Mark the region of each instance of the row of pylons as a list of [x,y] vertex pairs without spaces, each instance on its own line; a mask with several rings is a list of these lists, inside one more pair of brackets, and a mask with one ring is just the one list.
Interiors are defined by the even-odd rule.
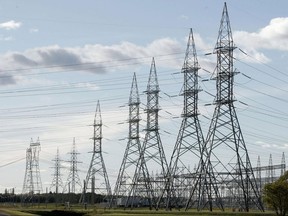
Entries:
[[258,176],[264,168],[254,169],[251,164],[234,105],[235,100],[233,91],[235,71],[233,64],[233,52],[235,48],[226,4],[225,2],[217,40],[213,53],[217,56],[217,64],[214,76],[210,79],[216,80],[216,95],[214,101],[215,108],[206,137],[204,137],[199,119],[198,100],[198,94],[200,90],[198,83],[198,72],[200,68],[198,61],[192,29],[190,30],[184,62],[181,71],[184,77],[184,81],[182,93],[183,101],[182,121],[169,163],[166,158],[160,136],[159,129],[158,114],[160,109],[159,102],[159,88],[154,57],[152,60],[147,88],[145,92],[147,97],[146,114],[147,119],[146,124],[144,142],[140,138],[140,101],[135,72],[133,78],[129,100],[129,117],[128,121],[129,127],[128,141],[113,193],[110,186],[102,153],[102,121],[99,101],[97,105],[93,126],[94,130],[92,158],[83,187],[83,194],[80,201],[87,202],[85,195],[88,190],[92,194],[105,194],[110,207],[119,206],[126,208],[133,208],[139,206],[147,206],[151,209],[194,208],[198,210],[223,210],[227,208],[238,208],[246,212],[253,208],[264,212],[260,191],[261,185],[258,180]]
[[[40,194],[44,191],[43,190],[40,172],[39,163],[40,159],[39,155],[41,148],[40,140],[39,137],[35,143],[31,137],[31,141],[29,146],[26,150],[26,166],[24,179],[22,192],[22,196],[21,203],[28,203],[33,201],[33,196]],[[56,194],[61,193],[76,193],[82,190],[82,186],[81,181],[78,172],[78,164],[80,163],[77,158],[77,156],[79,153],[76,149],[75,137],[73,139],[73,143],[71,152],[69,152],[70,156],[70,160],[65,162],[70,162],[69,171],[65,184],[62,179],[61,169],[64,167],[60,164],[64,161],[60,157],[59,153],[59,149],[57,149],[57,153],[55,157],[52,161],[54,162],[54,170],[52,182],[49,188],[50,193],[53,189]],[[48,193],[48,188],[46,188],[46,193]]]
[[[146,92],[147,98],[146,112],[147,116],[146,134],[143,143],[140,142],[139,127],[139,108],[140,102],[135,73],[133,79],[129,101],[129,130],[128,141],[113,194],[110,188],[101,152],[101,120],[97,123],[95,119],[94,147],[92,161],[86,179],[86,190],[92,182],[94,188],[95,178],[91,179],[96,173],[103,177],[111,207],[116,205],[132,208],[138,206],[148,206],[152,209],[167,208],[194,208],[198,210],[207,209],[211,211],[215,209],[223,210],[228,207],[238,208],[244,211],[248,211],[252,208],[264,211],[259,189],[251,164],[234,105],[235,100],[233,91],[235,71],[233,65],[233,52],[236,47],[234,45],[226,3],[225,3],[220,24],[218,38],[213,52],[217,57],[216,73],[214,78],[216,82],[216,96],[214,100],[215,109],[206,138],[204,138],[198,116],[198,94],[200,90],[198,83],[198,71],[200,67],[198,63],[192,28],[189,35],[187,47],[183,66],[181,71],[184,76],[184,85],[182,94],[184,99],[184,106],[182,114],[182,122],[169,164],[167,163],[159,133],[158,117],[159,107],[159,88],[154,58],[152,61],[149,79]],[[151,170],[161,171],[155,177]],[[197,165],[191,172],[190,166],[195,164]]]

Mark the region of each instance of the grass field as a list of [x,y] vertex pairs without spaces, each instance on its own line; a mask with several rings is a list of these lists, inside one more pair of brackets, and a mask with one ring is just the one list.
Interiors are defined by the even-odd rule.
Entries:
[[25,208],[17,206],[10,207],[8,206],[4,206],[0,207],[0,212],[2,212],[12,216],[31,216],[35,215],[42,216],[92,216],[100,215],[107,216],[146,216],[150,215],[157,216],[185,216],[189,215],[200,216],[263,216],[261,215],[268,216],[275,216],[276,214],[270,211],[264,213],[259,211],[255,212],[251,211],[252,212],[233,212],[229,209],[223,212],[221,211],[215,211],[211,212],[207,211],[201,211],[199,212],[195,210],[184,211],[184,210],[179,211],[177,210],[168,211],[162,210],[157,211],[153,210],[152,211],[145,209],[124,210],[122,209],[107,209],[96,207],[89,206],[88,209],[85,209],[81,206],[72,206],[72,210],[67,210],[62,206],[58,206],[52,205],[54,206],[41,206],[25,207]]

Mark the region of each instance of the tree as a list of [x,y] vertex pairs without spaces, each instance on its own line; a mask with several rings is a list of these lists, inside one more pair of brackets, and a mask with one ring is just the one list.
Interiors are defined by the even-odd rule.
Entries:
[[263,195],[263,199],[266,204],[274,210],[275,210],[277,215],[281,216],[285,216],[288,211],[288,171],[276,181],[272,183],[269,183],[264,186]]

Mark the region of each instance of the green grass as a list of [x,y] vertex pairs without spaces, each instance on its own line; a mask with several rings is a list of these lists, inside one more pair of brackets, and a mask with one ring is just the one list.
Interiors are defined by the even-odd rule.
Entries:
[[245,212],[233,212],[229,209],[224,212],[215,210],[213,212],[205,211],[187,210],[189,211],[180,210],[182,211],[174,210],[170,211],[160,210],[157,211],[153,210],[151,211],[147,209],[132,209],[134,210],[126,209],[128,210],[120,209],[106,209],[95,206],[94,207],[90,206],[85,210],[82,205],[75,205],[71,207],[71,211],[65,210],[65,206],[61,205],[56,206],[54,203],[53,205],[22,207],[1,207],[0,210],[1,211],[8,214],[12,216],[53,216],[78,216],[82,215],[89,216],[96,216],[100,215],[107,216],[146,216],[150,215],[157,216],[185,216],[189,215],[198,216],[275,216],[276,214],[270,211],[268,212],[261,212],[257,211]]
[[23,212],[18,210],[12,209],[2,209],[1,207],[0,212],[2,212],[12,216],[35,216],[35,214],[27,213],[28,212]]

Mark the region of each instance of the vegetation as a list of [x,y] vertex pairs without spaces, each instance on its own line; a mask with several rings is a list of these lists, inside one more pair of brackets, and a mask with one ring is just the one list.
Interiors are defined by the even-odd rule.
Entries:
[[[188,211],[180,210],[164,211],[166,210],[151,211],[146,208],[140,208],[131,210],[129,209],[125,210],[120,208],[112,209],[107,208],[107,201],[104,196],[98,195],[94,196],[95,205],[91,205],[91,194],[87,193],[85,199],[88,205],[78,204],[81,194],[57,194],[53,193],[39,194],[35,194],[31,197],[28,197],[27,201],[23,203],[23,198],[21,195],[7,192],[0,195],[0,212],[6,213],[7,215],[18,216],[31,216],[35,215],[40,216],[48,216],[52,215],[63,216],[69,215],[70,216],[93,216],[97,215],[123,216],[129,215],[134,216],[146,216],[150,215],[157,216],[182,216],[186,215],[203,216],[213,216],[211,215],[228,216],[232,215],[235,216],[263,216],[261,215],[272,216],[276,214],[272,211],[263,213],[259,211],[253,212],[253,210],[248,213],[246,212],[236,212],[231,209],[224,210],[225,212],[214,210],[213,212],[205,211],[197,211],[192,209]],[[286,215],[288,208],[288,172],[275,182],[270,184],[265,185],[263,199],[270,208],[276,211],[277,215],[282,216]]]
[[[0,194],[0,203],[21,203],[25,205],[34,205],[43,203],[47,204],[52,203],[63,203],[67,202],[74,203],[78,203],[80,199],[81,195],[82,194],[78,194],[70,193],[71,194],[65,193],[66,194],[62,193],[57,194],[53,193],[36,194],[30,195],[24,195],[5,192],[4,194]],[[99,194],[94,194],[94,199],[95,203],[97,203],[106,202],[105,197]],[[91,193],[87,193],[86,196],[86,200],[88,203],[91,202]],[[24,202],[23,200],[24,197]]]
[[273,216],[276,214],[273,212],[265,212],[265,213],[258,211],[254,212],[252,211],[248,213],[246,212],[233,212],[232,209],[228,209],[224,212],[216,210],[212,212],[206,211],[197,211],[192,209],[188,211],[180,210],[181,211],[175,210],[170,211],[160,210],[157,211],[153,210],[151,211],[146,208],[129,210],[131,209],[124,210],[120,208],[110,209],[104,208],[98,205],[88,205],[86,210],[82,205],[73,205],[71,209],[65,209],[65,205],[60,205],[55,208],[55,204],[49,204],[47,207],[43,205],[37,206],[24,207],[18,206],[7,206],[0,208],[0,212],[4,212],[12,216],[59,216],[94,216],[98,215],[109,216],[147,216],[151,215],[156,216],[186,216],[190,215],[199,216],[264,216]]
[[288,171],[276,181],[275,182],[266,184],[264,188],[263,195],[264,202],[271,208],[275,210],[276,214],[280,216],[284,216],[287,214],[288,208]]

